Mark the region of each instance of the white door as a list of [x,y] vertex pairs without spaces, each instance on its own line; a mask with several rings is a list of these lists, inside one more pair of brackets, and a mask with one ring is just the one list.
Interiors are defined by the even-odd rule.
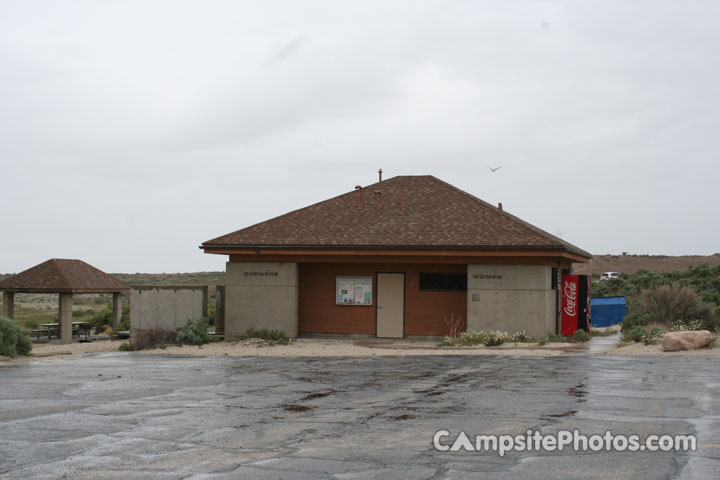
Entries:
[[380,338],[404,338],[404,293],[405,273],[378,273],[377,278],[377,321],[376,336]]

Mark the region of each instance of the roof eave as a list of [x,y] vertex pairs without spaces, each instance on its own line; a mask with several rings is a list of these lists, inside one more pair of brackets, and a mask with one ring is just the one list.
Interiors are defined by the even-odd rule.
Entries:
[[75,294],[98,293],[126,293],[130,291],[130,287],[126,288],[102,288],[98,289],[78,288],[28,288],[6,287],[0,286],[0,291],[8,293],[22,293],[45,294],[56,294],[65,293]]
[[446,246],[400,245],[267,245],[249,244],[245,245],[231,244],[204,244],[199,247],[207,254],[225,254],[229,255],[241,253],[262,255],[264,253],[304,254],[315,254],[323,252],[334,254],[351,251],[376,255],[393,255],[407,252],[411,254],[420,252],[437,253],[445,256],[453,254],[462,255],[482,256],[483,253],[496,255],[505,253],[509,256],[520,256],[530,253],[534,256],[545,253],[550,257],[560,257],[570,259],[575,262],[587,263],[592,257],[589,253],[581,251],[572,251],[562,246],[555,245],[533,246],[506,246],[502,245],[480,246],[473,246],[451,245]]

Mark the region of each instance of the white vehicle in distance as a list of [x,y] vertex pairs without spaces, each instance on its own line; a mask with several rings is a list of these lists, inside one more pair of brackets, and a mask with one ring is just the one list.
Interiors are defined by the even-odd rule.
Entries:
[[601,280],[605,280],[616,279],[620,277],[620,273],[618,272],[605,272],[601,274],[600,279]]

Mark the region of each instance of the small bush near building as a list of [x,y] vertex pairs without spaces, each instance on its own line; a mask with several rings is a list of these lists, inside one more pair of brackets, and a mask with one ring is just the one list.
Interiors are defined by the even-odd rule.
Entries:
[[208,318],[203,318],[198,320],[194,320],[188,319],[185,325],[180,326],[177,328],[176,339],[177,343],[192,345],[203,345],[210,342],[210,336],[208,333]]
[[130,345],[128,342],[124,342],[120,344],[118,348],[119,351],[130,351]]
[[282,332],[278,330],[270,330],[264,329],[260,330],[250,329],[245,334],[238,337],[238,340],[258,339],[265,340],[268,345],[287,345],[292,343],[293,339],[287,336]]
[[471,331],[461,333],[456,337],[452,337],[446,336],[438,346],[475,346],[479,345],[492,346],[500,345],[510,340],[511,336],[505,332],[499,331],[483,332],[485,331]]
[[473,346],[483,344],[486,342],[487,336],[487,332],[479,331],[472,331],[468,332],[464,332],[459,335],[459,341],[458,345],[465,346]]
[[543,335],[539,338],[538,343],[541,346],[548,344],[550,341],[550,337],[547,335]]
[[457,319],[453,313],[449,318],[444,316],[444,320],[449,332],[448,335],[450,337],[457,337],[459,334],[462,327],[462,317],[458,315]]
[[522,330],[514,333],[510,336],[509,341],[513,343],[530,343],[535,340],[528,334],[526,330]]
[[0,356],[7,356],[13,358],[18,355],[27,356],[32,349],[32,343],[28,334],[22,331],[14,320],[8,318],[0,317]]
[[590,340],[592,338],[590,334],[585,331],[585,330],[580,329],[576,331],[575,331],[573,335],[573,339],[577,342],[586,342]]
[[498,346],[503,344],[508,338],[507,333],[498,331],[487,332],[487,336],[485,342],[485,346]]
[[438,346],[472,346],[484,344],[487,337],[487,333],[482,331],[468,331],[460,333],[457,337],[446,336]]

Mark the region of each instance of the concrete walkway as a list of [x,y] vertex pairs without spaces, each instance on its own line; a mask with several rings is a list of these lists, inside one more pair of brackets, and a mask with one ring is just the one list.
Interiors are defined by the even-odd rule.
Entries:
[[566,353],[577,354],[577,353],[584,354],[601,354],[615,349],[621,338],[621,333],[619,332],[613,335],[604,337],[596,336],[587,342],[575,344],[564,349]]

